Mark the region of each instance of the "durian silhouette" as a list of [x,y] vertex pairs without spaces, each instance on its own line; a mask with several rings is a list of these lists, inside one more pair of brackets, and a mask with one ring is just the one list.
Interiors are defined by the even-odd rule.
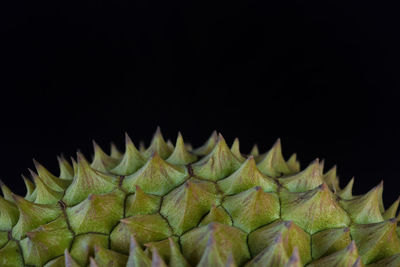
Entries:
[[131,267],[169,266],[173,267],[200,266],[281,266],[290,267],[307,266],[338,267],[365,266],[400,266],[400,242],[396,216],[399,200],[386,210],[382,202],[383,182],[363,195],[352,196],[353,179],[341,189],[335,167],[324,173],[323,162],[316,159],[302,170],[295,153],[287,161],[283,157],[279,138],[269,151],[261,155],[256,145],[248,155],[241,153],[238,138],[229,149],[221,134],[213,133],[203,146],[195,149],[185,143],[180,132],[175,145],[165,141],[158,127],[149,147],[142,144],[137,148],[126,133],[125,153],[119,152],[115,145],[111,145],[111,154],[106,154],[94,141],[94,157],[90,163],[81,152],[70,162],[63,157],[58,157],[60,172],[58,178],[34,160],[36,172],[30,170],[32,180],[23,176],[26,187],[26,196],[15,195],[3,182],[0,186],[4,196],[0,198],[0,266],[12,267],[27,266],[66,267],[93,266]]

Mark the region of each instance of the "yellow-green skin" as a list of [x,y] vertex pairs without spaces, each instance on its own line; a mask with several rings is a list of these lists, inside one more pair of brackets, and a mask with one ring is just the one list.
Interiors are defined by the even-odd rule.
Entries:
[[32,180],[23,177],[28,191],[24,197],[13,194],[5,184],[1,183],[3,195],[0,199],[0,266],[145,266],[292,266],[400,266],[400,243],[397,231],[396,213],[399,199],[385,211],[382,200],[383,183],[361,196],[352,196],[353,179],[341,190],[335,167],[324,174],[322,161],[315,160],[302,171],[294,153],[287,161],[283,158],[279,139],[269,151],[259,155],[256,145],[248,156],[240,152],[238,138],[229,148],[221,135],[214,132],[203,146],[195,149],[184,142],[180,132],[175,145],[164,140],[158,128],[149,147],[137,149],[127,134],[125,153],[120,153],[113,145],[109,156],[94,142],[94,158],[90,163],[79,151],[71,166],[66,159],[59,157],[60,173],[57,178],[35,160],[36,172],[31,171]]

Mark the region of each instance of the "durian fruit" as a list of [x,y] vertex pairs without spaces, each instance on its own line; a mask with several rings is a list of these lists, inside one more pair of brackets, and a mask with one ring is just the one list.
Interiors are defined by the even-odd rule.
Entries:
[[94,141],[94,156],[91,162],[79,151],[70,163],[64,156],[58,157],[60,172],[57,177],[35,160],[36,171],[31,171],[31,179],[23,176],[27,193],[23,196],[15,195],[4,183],[0,184],[3,195],[0,199],[0,266],[44,266],[48,267],[111,266],[145,267],[234,266],[279,266],[290,267],[307,266],[338,267],[363,266],[400,266],[400,243],[396,215],[399,199],[386,210],[382,200],[383,184],[379,184],[363,195],[352,196],[353,178],[345,188],[340,188],[336,167],[324,173],[323,161],[315,160],[302,170],[295,153],[286,161],[283,156],[279,138],[269,151],[260,154],[256,145],[248,155],[241,153],[238,138],[229,148],[222,136],[215,131],[203,146],[192,149],[179,132],[175,145],[165,141],[159,128],[147,148],[142,142],[138,149],[127,134],[125,152],[121,153],[113,143],[109,155]]

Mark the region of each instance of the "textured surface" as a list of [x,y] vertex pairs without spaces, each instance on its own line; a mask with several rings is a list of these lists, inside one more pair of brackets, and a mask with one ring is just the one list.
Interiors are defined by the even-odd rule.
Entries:
[[59,157],[60,173],[57,178],[35,160],[36,172],[31,171],[32,180],[23,176],[28,191],[24,197],[13,194],[6,185],[1,184],[3,195],[0,199],[0,266],[231,266],[394,266],[400,266],[400,247],[396,216],[399,200],[385,210],[382,200],[383,182],[361,196],[352,196],[353,179],[341,190],[335,167],[324,173],[323,163],[317,159],[301,170],[295,153],[286,161],[282,155],[280,140],[268,151],[260,155],[256,146],[249,155],[241,153],[237,138],[229,149],[222,136],[214,132],[203,146],[193,149],[179,134],[175,145],[165,141],[158,128],[149,147],[136,147],[127,135],[125,153],[120,153],[113,145],[109,156],[94,142],[94,157],[90,163],[80,152],[71,162]]

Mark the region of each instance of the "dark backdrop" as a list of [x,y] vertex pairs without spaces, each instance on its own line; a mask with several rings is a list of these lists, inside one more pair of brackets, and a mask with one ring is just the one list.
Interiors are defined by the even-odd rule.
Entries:
[[248,152],[253,143],[258,143],[262,153],[271,147],[276,138],[281,137],[285,157],[296,151],[303,167],[316,157],[325,158],[327,168],[337,164],[342,187],[355,175],[355,194],[363,193],[384,179],[385,205],[392,203],[398,196],[399,162],[398,78],[399,46],[397,10],[388,4],[363,1],[218,1],[147,1],[81,1],[77,4],[59,1],[11,1],[1,8],[1,111],[1,178],[17,193],[24,194],[20,175],[33,167],[33,157],[58,175],[56,155],[74,156],[78,147],[88,156],[92,153],[91,140],[95,139],[108,152],[110,140],[123,149],[123,135],[126,130],[137,144],[142,139],[148,144],[156,126],[160,125],[166,138],[175,140],[178,130],[195,146],[201,145],[214,129],[221,131],[230,145],[234,137],[240,137],[242,152]]

